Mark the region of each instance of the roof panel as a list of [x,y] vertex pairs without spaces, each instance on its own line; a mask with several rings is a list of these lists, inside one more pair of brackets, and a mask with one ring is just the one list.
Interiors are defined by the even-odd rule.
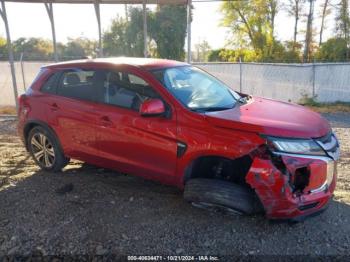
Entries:
[[[96,3],[96,0],[5,0],[5,2],[9,2],[28,3],[45,3],[49,2],[56,3],[77,4],[91,4]],[[101,4],[142,4],[144,0],[99,0],[97,1]],[[146,0],[147,5],[148,4],[186,4],[188,0]]]
[[123,57],[110,57],[108,58],[100,58],[90,59],[74,60],[51,64],[44,67],[49,68],[65,68],[78,67],[85,64],[105,64],[103,63],[118,65],[130,65],[142,67],[147,70],[171,67],[182,66],[189,65],[179,61],[163,59],[147,58]]

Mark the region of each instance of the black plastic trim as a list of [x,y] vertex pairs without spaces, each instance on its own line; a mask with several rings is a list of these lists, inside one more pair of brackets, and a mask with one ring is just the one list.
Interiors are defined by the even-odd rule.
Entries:
[[178,158],[182,157],[185,153],[187,149],[187,144],[178,141],[177,144],[177,156]]

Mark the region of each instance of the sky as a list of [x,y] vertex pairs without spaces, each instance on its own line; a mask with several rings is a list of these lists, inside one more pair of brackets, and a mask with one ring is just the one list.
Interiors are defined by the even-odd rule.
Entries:
[[[54,4],[54,10],[57,42],[67,42],[67,38],[74,38],[82,36],[93,39],[98,39],[98,32],[95,13],[93,5],[71,4]],[[39,37],[51,39],[51,28],[44,4],[12,3],[6,3],[6,7],[11,31],[11,38],[14,40],[20,37]],[[222,16],[219,11],[220,3],[216,2],[204,2],[202,3],[194,3],[192,30],[192,49],[196,43],[206,40],[213,49],[224,47],[230,36],[228,29],[219,26]],[[292,39],[293,33],[294,21],[283,11],[278,14],[276,21],[276,34],[278,39],[283,41]],[[101,5],[101,16],[102,30],[106,31],[110,25],[111,21],[116,15],[125,16],[125,10],[124,5],[112,5]],[[327,22],[330,26],[325,30],[324,39],[327,39],[331,34],[333,29],[331,25],[334,17],[330,16]],[[5,36],[5,28],[0,18],[0,36]],[[316,18],[321,6],[316,2],[315,16]],[[320,23],[320,19],[316,19],[315,24]],[[150,5],[150,9],[155,8],[155,5]],[[299,37],[301,41],[303,37],[301,33]],[[280,0],[283,2],[288,0]]]

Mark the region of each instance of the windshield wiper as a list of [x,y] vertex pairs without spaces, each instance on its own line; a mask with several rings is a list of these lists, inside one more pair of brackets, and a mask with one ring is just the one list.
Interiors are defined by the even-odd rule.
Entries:
[[208,107],[204,108],[192,108],[191,110],[195,112],[209,112],[220,111],[232,109],[234,107]]

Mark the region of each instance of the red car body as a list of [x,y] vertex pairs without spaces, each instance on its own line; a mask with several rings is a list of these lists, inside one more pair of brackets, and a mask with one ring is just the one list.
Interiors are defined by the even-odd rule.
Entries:
[[[335,148],[334,157],[285,154],[279,154],[277,160],[266,152],[266,140],[263,135],[300,139],[314,139],[323,141],[325,146],[332,135],[330,125],[320,115],[301,106],[253,96],[248,103],[223,111],[200,113],[193,112],[184,107],[154,76],[150,71],[154,69],[183,66],[188,64],[166,60],[118,58],[120,59],[107,59],[85,60],[51,65],[44,67],[39,75],[25,95],[20,98],[19,123],[18,127],[20,135],[25,142],[28,126],[35,124],[42,124],[52,129],[59,139],[66,156],[100,166],[140,176],[183,188],[191,165],[198,158],[208,156],[216,156],[234,160],[248,155],[252,161],[244,180],[256,193],[264,207],[266,216],[273,219],[286,218],[298,218],[313,214],[324,209],[331,198],[336,185],[336,163],[339,147]],[[170,117],[144,117],[137,112],[104,104],[77,100],[41,92],[40,88],[54,71],[77,67],[83,69],[96,68],[127,71],[143,79],[158,92],[170,109],[171,113]],[[294,192],[292,184],[301,176],[305,176],[305,171],[308,178],[303,192]],[[152,110],[152,105],[142,104],[143,110]],[[179,151],[180,146],[185,144],[185,150]]]

